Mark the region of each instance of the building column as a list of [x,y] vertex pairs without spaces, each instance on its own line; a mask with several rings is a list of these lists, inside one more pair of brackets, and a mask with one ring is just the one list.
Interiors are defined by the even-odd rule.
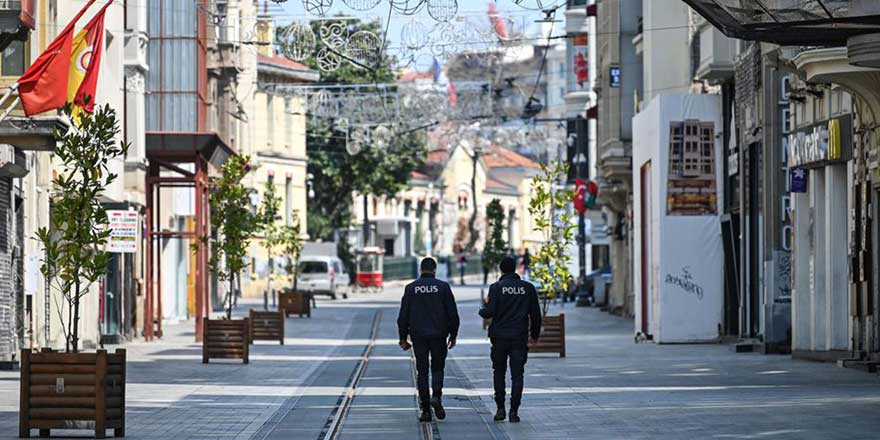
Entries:
[[792,351],[811,351],[812,341],[810,319],[812,315],[811,286],[811,256],[810,223],[812,207],[810,203],[811,197],[806,193],[795,193],[792,200],[793,212],[793,233],[794,241],[793,245],[792,271],[793,275],[792,284]]
[[810,292],[812,314],[811,319],[811,340],[810,351],[824,351],[826,338],[826,314],[827,310],[826,301],[826,260],[828,242],[826,238],[827,230],[826,225],[828,204],[826,188],[826,173],[824,167],[810,171],[810,199],[812,210],[810,260],[811,283]]
[[835,164],[825,168],[826,206],[824,232],[825,246],[825,314],[825,350],[847,350],[849,346],[848,303],[849,280],[848,273],[848,220],[849,212],[847,208],[848,194],[847,164]]

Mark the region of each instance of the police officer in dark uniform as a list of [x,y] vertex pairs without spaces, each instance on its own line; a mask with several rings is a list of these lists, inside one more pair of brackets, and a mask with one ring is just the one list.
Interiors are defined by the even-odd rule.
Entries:
[[[398,319],[399,341],[401,348],[405,351],[412,347],[416,356],[417,385],[421,412],[420,421],[427,422],[432,420],[431,406],[438,419],[443,420],[446,415],[441,400],[447,351],[455,346],[460,323],[456,303],[449,284],[434,277],[437,265],[433,258],[427,257],[420,262],[421,277],[405,287]],[[433,398],[428,386],[429,354],[430,358],[431,381],[433,392]],[[412,342],[412,346],[407,340],[408,335]]]
[[518,411],[522,399],[524,368],[527,358],[529,332],[533,342],[536,342],[540,334],[541,322],[541,312],[536,289],[532,284],[521,279],[516,272],[516,259],[508,256],[501,261],[500,268],[502,275],[498,281],[489,287],[488,301],[478,312],[484,318],[491,318],[492,322],[488,330],[491,343],[491,356],[493,367],[494,385],[497,410],[494,420],[500,421],[506,418],[505,404],[505,383],[508,360],[510,366],[512,383],[509,422],[520,422]]

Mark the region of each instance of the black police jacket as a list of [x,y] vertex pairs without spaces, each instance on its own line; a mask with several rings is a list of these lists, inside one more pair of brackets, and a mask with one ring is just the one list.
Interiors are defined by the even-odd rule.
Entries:
[[406,340],[407,336],[422,338],[457,336],[459,329],[460,321],[453,293],[448,283],[437,279],[432,275],[422,274],[422,276],[405,287],[398,318],[398,326],[400,341]]
[[489,337],[494,338],[526,339],[531,331],[532,338],[537,338],[540,334],[542,318],[538,297],[535,287],[530,283],[521,279],[516,273],[503,274],[497,282],[491,285],[489,289],[488,302],[482,306],[478,314],[484,318],[491,318],[492,322],[489,328]]

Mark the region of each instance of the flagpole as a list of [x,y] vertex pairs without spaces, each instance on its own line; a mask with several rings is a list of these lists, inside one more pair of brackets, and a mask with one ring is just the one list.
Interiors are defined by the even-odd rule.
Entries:
[[21,100],[20,97],[16,97],[16,98],[10,106],[8,106],[0,118],[0,123],[2,123],[15,108],[16,107],[17,107]]
[[[9,89],[0,99],[0,108],[4,107],[3,106],[18,88],[19,85],[16,81]],[[14,101],[4,112],[0,118],[0,122],[4,121],[15,107],[20,103],[20,97],[16,97]]]

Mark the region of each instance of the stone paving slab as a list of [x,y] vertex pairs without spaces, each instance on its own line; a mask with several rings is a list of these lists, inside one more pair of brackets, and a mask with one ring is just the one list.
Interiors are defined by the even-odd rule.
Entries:
[[[293,396],[304,395],[306,381],[318,367],[326,363],[346,362],[334,359],[333,352],[341,345],[363,343],[354,339],[347,339],[349,329],[362,309],[335,309],[319,307],[311,319],[287,318],[285,346],[262,340],[251,346],[250,365],[242,365],[240,361],[213,361],[207,365],[201,364],[201,345],[193,342],[193,322],[165,325],[163,339],[153,342],[133,341],[127,344],[127,391],[126,438],[141,439],[248,439]],[[0,439],[18,438],[18,372],[0,372]],[[52,431],[56,435],[92,435],[87,431]],[[257,308],[262,305],[245,303],[236,313],[244,315],[250,307]],[[338,389],[327,387],[324,392],[337,393]]]
[[[734,353],[724,345],[656,345],[651,343],[635,344],[632,337],[632,321],[612,316],[591,308],[571,308],[563,310],[554,307],[550,313],[566,312],[568,357],[561,359],[553,355],[531,355],[526,366],[526,392],[521,410],[521,424],[498,423],[510,439],[609,439],[760,438],[785,439],[880,439],[880,381],[877,376],[824,364],[793,360],[789,357]],[[468,378],[474,392],[488,410],[494,411],[488,341],[480,329],[476,302],[461,302],[459,306],[463,317],[462,336],[467,342],[450,357]]]

